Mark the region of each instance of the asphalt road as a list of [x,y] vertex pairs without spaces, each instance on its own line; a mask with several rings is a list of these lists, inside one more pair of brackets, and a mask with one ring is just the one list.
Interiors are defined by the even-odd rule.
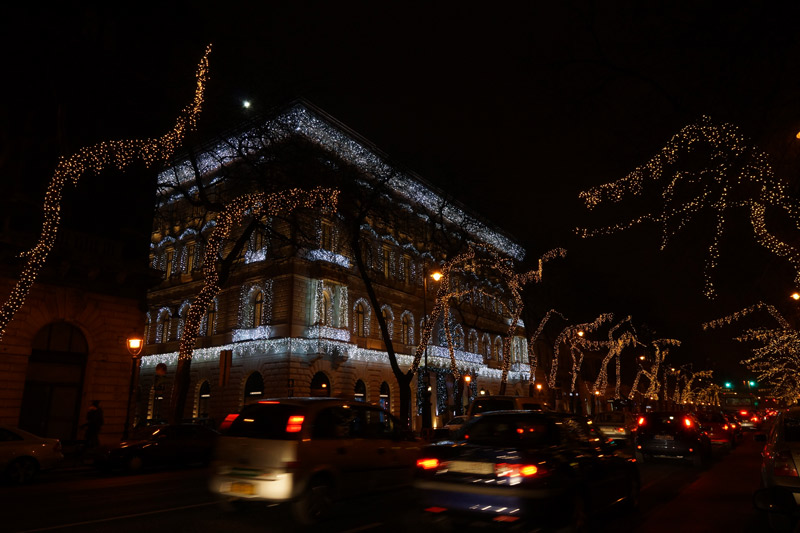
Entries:
[[[296,530],[282,507],[251,509],[244,512],[224,512],[206,489],[207,470],[198,468],[120,476],[101,475],[90,469],[78,467],[45,474],[31,485],[20,487],[0,486],[0,532],[97,532],[106,533],[175,532],[199,533],[223,531],[250,532],[284,532]],[[759,482],[760,446],[749,433],[743,443],[729,453],[718,450],[712,463],[704,468],[664,461],[643,464],[641,468],[643,486],[640,509],[632,513],[612,513],[598,518],[591,530],[603,532],[633,531],[646,533],[735,532],[768,532],[766,517],[752,507],[751,497]],[[342,502],[335,517],[323,527],[326,533],[389,532],[407,532],[421,529],[412,489],[372,494],[365,498]]]

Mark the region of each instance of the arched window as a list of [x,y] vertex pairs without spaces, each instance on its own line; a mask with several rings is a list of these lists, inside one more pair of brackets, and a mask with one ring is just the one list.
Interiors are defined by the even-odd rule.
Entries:
[[317,372],[313,377],[311,383],[311,397],[329,397],[331,394],[330,388],[330,383],[327,376],[322,372]]
[[354,389],[354,400],[359,401],[366,402],[366,387],[363,381],[360,378],[356,383]]
[[357,303],[355,310],[355,334],[360,337],[366,337],[365,316],[365,310],[363,304]]
[[158,316],[156,331],[156,343],[167,342],[170,340],[171,319],[169,311],[165,309],[160,312]]
[[412,331],[412,321],[408,314],[403,314],[401,323],[402,325],[402,338],[401,340],[404,345],[413,344]]
[[455,349],[464,350],[464,335],[462,327],[458,325],[454,328],[453,337],[453,341]]
[[215,323],[216,319],[217,303],[215,299],[209,306],[206,315],[205,320],[205,329],[204,331],[206,336],[213,336],[215,331]]
[[493,351],[493,357],[498,361],[502,361],[503,353],[503,343],[501,338],[497,337],[494,342]]
[[384,381],[382,382],[380,387],[379,402],[380,407],[381,407],[390,413],[390,389],[388,384]]
[[165,277],[168,279],[171,275],[173,271],[174,265],[174,249],[169,248],[165,250],[164,259],[165,273]]
[[253,297],[253,301],[252,305],[253,309],[252,323],[252,327],[256,328],[262,325],[263,307],[263,292],[258,290]]
[[200,387],[197,400],[197,418],[208,418],[209,414],[209,406],[211,398],[211,389],[208,381],[204,381]]
[[184,248],[185,258],[185,272],[190,273],[194,270],[196,261],[195,262],[196,244],[192,241],[185,244],[185,250]]
[[262,375],[258,372],[254,372],[249,375],[245,384],[243,402],[245,406],[256,402],[263,397],[264,391],[264,383]]

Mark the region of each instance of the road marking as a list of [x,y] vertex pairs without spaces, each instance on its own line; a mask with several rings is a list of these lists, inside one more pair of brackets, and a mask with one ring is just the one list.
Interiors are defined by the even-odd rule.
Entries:
[[86,525],[125,519],[145,516],[173,511],[188,509],[218,504],[215,500],[211,502],[208,502],[195,504],[152,511],[113,517],[88,521],[52,526],[43,528],[21,531],[18,533],[30,533],[53,530]]

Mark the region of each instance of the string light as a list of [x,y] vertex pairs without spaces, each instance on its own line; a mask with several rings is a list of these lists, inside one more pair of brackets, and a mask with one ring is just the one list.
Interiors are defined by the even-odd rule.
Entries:
[[760,344],[751,349],[752,355],[740,362],[756,375],[759,382],[768,383],[772,388],[771,395],[777,399],[794,403],[800,396],[800,334],[779,312],[774,306],[760,302],[752,306],[722,318],[703,324],[704,330],[729,325],[757,311],[765,311],[777,322],[777,327],[771,328],[763,327],[747,329],[736,340],[740,342],[755,342]]
[[[750,220],[756,241],[774,254],[788,259],[796,270],[796,281],[800,284],[800,251],[767,231],[765,217],[768,206],[784,212],[794,224],[795,228],[800,229],[800,205],[788,195],[786,184],[776,178],[765,153],[749,145],[736,127],[730,124],[715,124],[708,116],[702,116],[700,120],[681,129],[657,155],[622,179],[583,191],[579,195],[590,211],[603,202],[618,203],[631,196],[643,196],[650,183],[661,182],[661,204],[659,212],[642,214],[627,221],[598,229],[577,228],[576,232],[583,238],[612,234],[645,223],[656,223],[661,227],[661,250],[665,248],[671,238],[688,225],[699,212],[710,209],[715,215],[715,230],[707,252],[704,268],[704,295],[710,299],[716,297],[713,276],[719,260],[719,245],[727,224],[726,217],[732,209],[744,207],[750,210]],[[702,169],[695,171],[676,169],[678,162],[702,147],[709,147],[708,156]],[[687,191],[692,191],[692,198],[683,198]]]
[[205,88],[208,78],[208,58],[212,48],[209,44],[196,70],[196,86],[193,102],[181,112],[172,130],[157,139],[105,141],[92,146],[79,148],[78,152],[66,158],[60,158],[45,194],[43,209],[44,219],[39,240],[33,248],[21,254],[26,261],[18,281],[0,311],[0,339],[4,335],[6,327],[21,307],[55,243],[60,223],[60,215],[63,187],[69,182],[76,186],[80,177],[87,173],[99,174],[111,166],[123,171],[136,160],[141,160],[148,168],[157,163],[167,163],[181,144],[188,131],[195,129],[202,106]]
[[567,320],[565,316],[554,309],[550,309],[541,320],[535,332],[530,338],[528,345],[528,353],[530,376],[529,383],[532,385],[535,381],[535,375],[538,364],[538,357],[535,350],[535,345],[541,335],[546,324],[553,315],[557,315],[563,319]]
[[555,386],[559,365],[561,345],[567,347],[572,358],[571,381],[571,392],[575,393],[576,380],[583,361],[585,350],[598,350],[603,348],[605,343],[601,341],[590,340],[587,335],[594,332],[605,323],[613,319],[613,314],[607,313],[599,316],[590,323],[566,326],[557,337],[553,346],[553,357],[548,384],[551,389]]
[[616,367],[615,386],[615,398],[620,399],[621,379],[621,353],[627,347],[639,344],[635,330],[623,332],[618,338],[614,338],[615,333],[625,324],[633,328],[631,321],[631,316],[627,316],[626,318],[615,325],[609,330],[608,339],[604,345],[609,349],[601,364],[599,373],[594,385],[594,390],[603,393],[607,388],[608,384],[607,367],[612,358],[615,358]]

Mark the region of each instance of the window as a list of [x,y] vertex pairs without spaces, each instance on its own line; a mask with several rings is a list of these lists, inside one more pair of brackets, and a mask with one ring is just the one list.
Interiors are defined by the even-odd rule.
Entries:
[[211,390],[210,385],[208,381],[204,381],[199,390],[198,394],[197,405],[197,418],[208,418],[209,409],[208,409],[210,401],[211,395]]
[[366,336],[365,319],[365,312],[363,304],[359,303],[356,307],[355,312],[355,331],[356,335],[362,337]]
[[356,383],[354,389],[354,400],[359,401],[366,402],[366,387],[363,381],[360,378]]
[[324,220],[321,224],[321,239],[320,246],[323,250],[333,251],[333,229],[332,224]]
[[331,299],[329,293],[323,292],[322,302],[322,306],[320,320],[321,325],[330,325]]
[[245,385],[243,403],[246,405],[256,402],[263,396],[264,390],[264,383],[263,378],[259,372],[253,372],[248,377]]
[[171,320],[168,311],[162,311],[158,318],[157,324],[156,335],[156,339],[155,339],[157,343],[164,342],[168,342],[170,338]]
[[411,258],[407,255],[403,255],[403,281],[408,284],[412,283],[411,282]]
[[385,381],[381,383],[379,397],[379,406],[384,409],[388,412],[390,412],[390,389],[387,383]]
[[258,230],[254,231],[253,246],[253,251],[260,251],[264,246],[264,235],[262,231]]
[[256,328],[262,325],[263,305],[263,293],[259,291],[253,296],[253,306],[252,327]]
[[402,340],[401,338],[403,344],[410,344],[413,342],[411,338],[411,322],[407,313],[402,316]]
[[195,258],[196,246],[193,242],[186,245],[186,272],[191,273],[195,266]]
[[331,394],[330,387],[330,383],[326,375],[322,372],[317,372],[313,377],[311,383],[311,397],[329,397]]
[[165,253],[165,274],[168,279],[172,273],[173,269],[174,261],[174,250],[168,248]]
[[495,341],[493,347],[493,356],[497,361],[502,361],[503,349],[502,340],[498,337]]
[[205,332],[206,336],[213,336],[215,329],[216,307],[216,302],[212,302],[212,304],[210,305],[206,315],[206,330]]
[[383,264],[382,270],[385,278],[389,278],[390,276],[391,254],[390,249],[386,246],[382,246],[382,266]]

